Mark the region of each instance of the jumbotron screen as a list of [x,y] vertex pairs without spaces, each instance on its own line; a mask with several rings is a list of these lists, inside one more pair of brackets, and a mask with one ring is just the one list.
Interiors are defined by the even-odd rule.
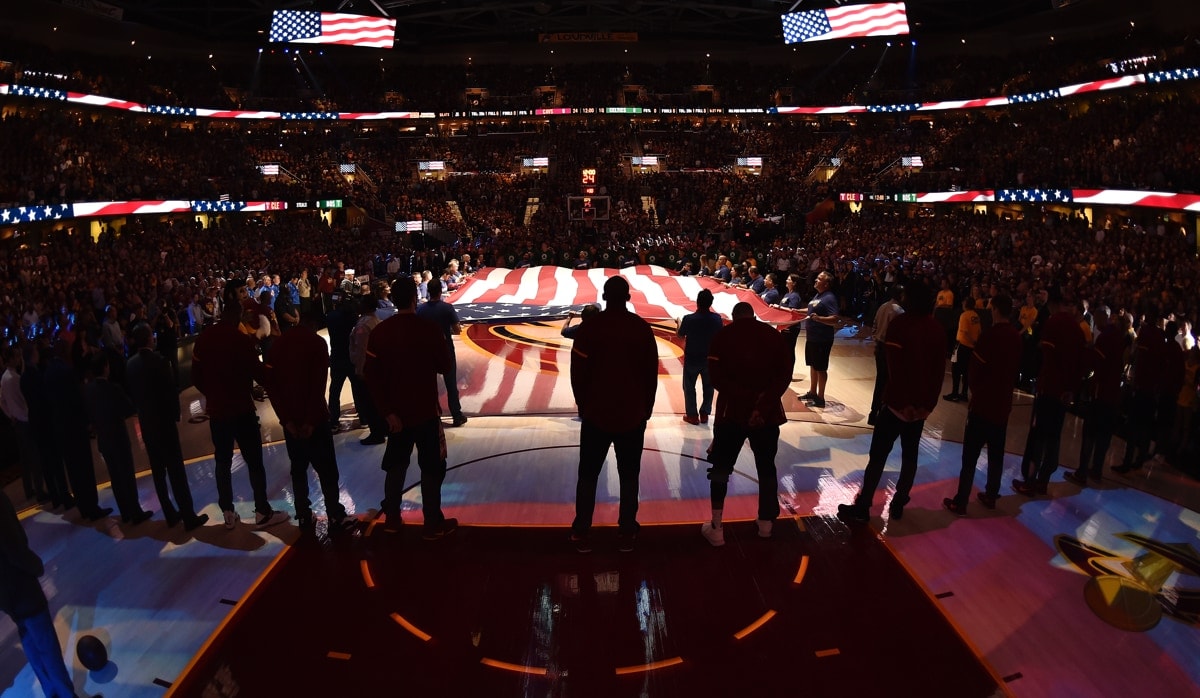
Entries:
[[785,44],[863,37],[901,35],[910,33],[904,2],[851,5],[783,14],[781,18]]
[[273,12],[268,41],[278,43],[328,44],[393,49],[396,24],[396,19],[349,14],[308,11],[277,10]]

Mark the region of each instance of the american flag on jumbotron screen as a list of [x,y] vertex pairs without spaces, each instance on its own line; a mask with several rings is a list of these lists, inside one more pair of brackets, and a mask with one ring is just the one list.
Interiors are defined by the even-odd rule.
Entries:
[[396,20],[387,18],[328,12],[278,10],[273,13],[269,36],[270,42],[331,44],[383,48],[393,48]]
[[905,2],[851,5],[810,11],[788,13],[781,16],[785,44],[859,37],[909,34]]

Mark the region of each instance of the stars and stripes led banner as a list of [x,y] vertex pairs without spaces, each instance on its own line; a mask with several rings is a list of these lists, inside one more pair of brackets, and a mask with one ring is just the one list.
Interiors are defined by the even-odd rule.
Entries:
[[909,34],[905,3],[897,2],[852,5],[784,14],[781,19],[785,44],[861,37],[902,35]]
[[[668,107],[644,108],[643,113],[665,114],[686,113],[705,113],[720,114],[753,113],[794,115],[885,113],[908,113],[920,111],[945,111],[1008,106],[1061,99],[1074,95],[1173,81],[1200,79],[1200,69],[1188,68],[1111,78],[1018,95],[930,102],[875,105],[790,106],[755,108],[720,108],[686,109]],[[372,112],[284,112],[216,109],[175,106],[146,105],[119,99],[32,86],[0,84],[0,95],[6,95],[53,100],[155,115],[225,119],[288,120],[292,121],[429,119],[453,115],[449,113],[406,111]],[[453,116],[476,118],[490,116],[568,115],[603,111],[593,108],[556,108],[502,112],[454,112]]]
[[396,23],[396,19],[349,14],[306,11],[277,10],[273,13],[269,36],[270,43],[293,43],[326,44],[382,48],[393,48]]
[[[1200,212],[1200,194],[1110,189],[1001,189],[961,191],[909,193],[883,195],[842,192],[842,201],[893,201],[905,203],[948,204],[1009,202],[1013,203],[1089,205],[1157,208],[1161,209]],[[79,218],[180,213],[229,213],[275,211],[316,208],[341,208],[344,202],[340,199],[310,202],[259,201],[255,202],[221,200],[213,201],[168,200],[85,202],[69,204],[33,205],[0,209],[0,227]],[[396,232],[418,231],[421,221],[401,221],[396,224]]]

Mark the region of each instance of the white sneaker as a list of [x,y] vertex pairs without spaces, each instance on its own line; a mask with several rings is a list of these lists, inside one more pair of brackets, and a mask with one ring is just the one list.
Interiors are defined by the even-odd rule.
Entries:
[[758,537],[763,538],[769,538],[772,536],[773,526],[773,521],[769,520],[757,520],[758,533]]
[[268,514],[256,513],[255,522],[256,528],[261,529],[273,526],[289,520],[290,515],[281,511],[273,511]]
[[723,531],[723,527],[719,528],[715,527],[709,522],[704,522],[701,527],[701,533],[710,544],[715,547],[723,546],[725,543]]
[[233,530],[240,521],[238,514],[234,511],[230,510],[228,511],[224,511],[224,525],[227,530]]

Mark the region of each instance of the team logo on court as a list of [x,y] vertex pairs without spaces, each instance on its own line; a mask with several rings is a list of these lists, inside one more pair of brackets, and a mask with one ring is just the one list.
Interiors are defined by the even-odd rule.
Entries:
[[1116,536],[1138,546],[1143,550],[1133,557],[1088,545],[1071,536],[1056,535],[1055,544],[1060,554],[1080,571],[1091,577],[1085,585],[1085,600],[1095,614],[1110,625],[1127,631],[1144,632],[1156,627],[1164,615],[1193,626],[1200,621],[1200,590],[1168,586],[1176,581],[1181,573],[1192,576],[1200,576],[1200,554],[1188,543],[1167,544],[1133,533],[1121,533]]

